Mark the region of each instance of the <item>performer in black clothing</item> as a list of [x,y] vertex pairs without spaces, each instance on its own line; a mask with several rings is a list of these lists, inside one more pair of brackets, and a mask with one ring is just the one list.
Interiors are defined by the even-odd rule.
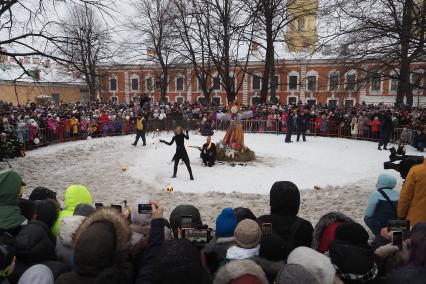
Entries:
[[308,127],[309,119],[305,112],[301,111],[300,113],[299,111],[297,118],[296,117],[297,133],[297,142],[299,142],[300,137],[302,134],[303,141],[306,142],[306,132]]
[[205,143],[201,149],[201,153],[200,156],[202,159],[204,165],[207,166],[211,167],[215,164],[216,158],[216,146],[215,144],[211,142],[211,136],[207,137],[207,143]]
[[186,134],[183,133],[182,129],[179,125],[175,130],[175,135],[170,142],[167,142],[163,140],[160,140],[160,142],[164,143],[170,146],[175,142],[176,142],[176,152],[172,160],[173,162],[174,160],[174,169],[173,178],[177,177],[176,176],[179,162],[182,158],[187,168],[190,175],[190,180],[194,180],[191,167],[190,168],[190,163],[188,155],[184,145],[184,139],[189,140],[188,131],[187,129]]

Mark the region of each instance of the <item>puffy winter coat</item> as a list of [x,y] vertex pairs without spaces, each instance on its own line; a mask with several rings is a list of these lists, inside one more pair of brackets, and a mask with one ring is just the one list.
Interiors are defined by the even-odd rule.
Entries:
[[92,198],[90,193],[86,187],[82,185],[72,185],[67,188],[65,195],[65,209],[60,212],[57,220],[52,228],[52,231],[55,236],[59,235],[61,224],[64,217],[71,216],[73,215],[75,207],[80,204],[87,204],[92,205]]

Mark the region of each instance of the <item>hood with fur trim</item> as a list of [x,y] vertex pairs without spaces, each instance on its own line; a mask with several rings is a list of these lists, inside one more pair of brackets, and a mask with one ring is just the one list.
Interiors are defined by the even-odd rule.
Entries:
[[[101,208],[91,215],[84,220],[79,227],[73,237],[73,245],[75,246],[82,235],[90,226],[96,223],[109,223],[112,227],[115,234],[115,258],[116,262],[119,262],[127,256],[130,250],[131,246],[131,239],[132,233],[130,227],[127,222],[115,209],[109,208]],[[98,238],[102,238],[101,234]]]
[[218,270],[213,284],[229,284],[232,280],[237,279],[245,275],[252,275],[258,278],[263,284],[267,284],[269,283],[264,272],[261,267],[251,260],[246,259],[244,260],[234,260],[230,262]]
[[342,213],[336,212],[331,212],[322,216],[318,222],[315,226],[313,234],[312,248],[318,251],[323,233],[326,228],[333,223],[337,221],[350,222],[354,222],[351,218]]

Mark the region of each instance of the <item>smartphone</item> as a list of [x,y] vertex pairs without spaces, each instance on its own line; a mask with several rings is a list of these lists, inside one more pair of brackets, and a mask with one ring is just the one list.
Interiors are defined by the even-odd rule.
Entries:
[[122,206],[120,205],[111,205],[111,207],[117,210],[121,213],[122,213]]
[[146,214],[151,215],[152,213],[152,208],[151,204],[138,204],[138,213],[141,214]]
[[180,222],[180,227],[183,228],[192,228],[192,216],[188,215],[184,216],[182,216]]
[[95,203],[95,208],[98,209],[103,207],[104,206],[103,203]]
[[208,229],[197,229],[189,228],[186,228],[182,229],[182,238],[186,239],[194,243],[199,244],[205,244],[209,242],[210,241],[210,237],[211,231]]
[[262,237],[266,237],[272,235],[272,223],[264,223],[261,225]]
[[389,220],[388,225],[388,230],[391,232],[402,231],[406,231],[410,230],[410,221],[408,220]]
[[401,231],[394,231],[392,234],[392,245],[395,246],[399,247],[400,251],[402,248],[403,236],[403,232]]

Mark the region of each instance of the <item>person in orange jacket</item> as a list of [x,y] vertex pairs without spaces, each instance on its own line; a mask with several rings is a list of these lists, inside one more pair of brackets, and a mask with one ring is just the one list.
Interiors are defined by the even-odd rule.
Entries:
[[378,117],[375,117],[373,121],[371,122],[372,136],[374,139],[378,139],[379,135],[380,121]]
[[426,159],[424,159],[423,163],[412,167],[409,172],[400,193],[400,197],[398,205],[398,217],[402,219],[410,220],[410,225],[413,226],[418,223],[426,221]]

